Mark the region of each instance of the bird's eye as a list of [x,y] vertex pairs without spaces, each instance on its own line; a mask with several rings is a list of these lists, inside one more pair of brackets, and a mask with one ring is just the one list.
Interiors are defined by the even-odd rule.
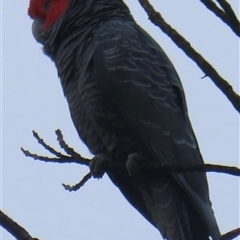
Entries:
[[52,4],[51,1],[46,1],[44,4],[44,9],[47,11],[50,9]]

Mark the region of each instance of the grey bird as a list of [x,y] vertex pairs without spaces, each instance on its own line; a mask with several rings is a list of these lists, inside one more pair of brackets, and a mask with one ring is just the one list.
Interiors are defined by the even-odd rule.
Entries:
[[95,156],[90,165],[91,172],[94,177],[101,177],[105,172],[126,198],[147,220],[159,230],[164,239],[173,240],[201,240],[220,240],[220,233],[214,215],[209,197],[209,192],[206,174],[202,172],[185,172],[181,173],[160,171],[151,175],[138,166],[151,164],[196,165],[203,164],[203,160],[190,122],[183,89],[178,75],[172,64],[160,46],[142,29],[136,23],[130,13],[128,8],[122,0],[31,0],[28,12],[30,16],[34,20],[32,29],[34,37],[43,45],[43,50],[55,63],[74,125],[81,139]]

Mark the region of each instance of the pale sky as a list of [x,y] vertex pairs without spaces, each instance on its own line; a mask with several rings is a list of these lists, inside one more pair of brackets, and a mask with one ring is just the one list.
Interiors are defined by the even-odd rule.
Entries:
[[[27,158],[20,152],[20,146],[42,155],[50,155],[33,139],[31,131],[35,130],[52,146],[59,150],[54,131],[60,127],[68,144],[85,157],[91,157],[88,150],[79,139],[71,121],[66,101],[63,94],[54,64],[42,52],[40,44],[36,43],[31,33],[31,19],[27,16],[28,0],[7,0],[2,3],[2,55],[1,102],[2,108],[1,131],[2,189],[1,202],[3,211],[26,229],[34,237],[44,240],[75,240],[79,239],[104,240],[157,240],[161,239],[159,232],[144,219],[125,199],[106,175],[100,180],[90,180],[83,188],[76,192],[70,193],[64,190],[60,183],[75,184],[89,171],[86,167],[74,164],[48,164]],[[144,29],[148,31],[165,51],[173,63],[179,74],[184,87],[188,105],[190,117],[205,162],[235,166],[239,165],[239,115],[221,92],[215,86],[209,78],[200,79],[204,75],[192,61],[166,36],[156,27],[151,24],[147,16],[141,8],[137,0],[126,0],[136,20]],[[191,43],[217,70],[238,92],[239,66],[239,41],[229,28],[204,7],[199,0],[150,0],[169,23],[188,39]],[[208,173],[210,192],[213,207],[221,232],[224,233],[240,226],[239,219],[239,179],[225,174]],[[3,229],[0,239],[9,240],[15,239]],[[229,0],[236,12],[239,12],[238,0]]]

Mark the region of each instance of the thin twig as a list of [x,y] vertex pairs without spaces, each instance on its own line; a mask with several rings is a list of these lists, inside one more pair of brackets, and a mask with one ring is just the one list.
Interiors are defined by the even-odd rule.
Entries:
[[25,149],[21,148],[21,150],[27,158],[28,157],[33,158],[35,160],[43,161],[47,163],[74,163],[83,165],[88,166],[89,166],[89,163],[90,159],[88,159],[84,158],[79,155],[79,158],[72,158],[71,156],[63,155],[59,156],[61,157],[54,158],[43,156],[36,154],[34,154]]
[[76,159],[81,160],[81,163],[85,162],[85,165],[88,165],[90,160],[88,159],[83,158],[81,155],[76,152],[73,148],[69,147],[67,143],[65,141],[63,137],[62,133],[60,129],[57,129],[55,132],[57,136],[57,140],[61,148],[69,155],[73,158]]
[[7,231],[17,239],[20,240],[39,240],[36,238],[31,237],[29,233],[22,227],[20,225],[10,218],[0,210],[0,225]]
[[[140,161],[141,162],[137,163],[140,170],[137,174],[140,174],[144,172],[144,174],[158,174],[162,171],[167,172],[187,172],[191,171],[206,172],[216,172],[225,173],[237,176],[240,176],[240,169],[233,167],[217,165],[207,164],[197,165],[193,166],[183,165],[175,165],[155,163],[144,162]],[[68,163],[76,163],[88,166],[91,160],[83,158],[71,148],[69,147],[63,139],[63,136],[60,130],[57,131],[58,140],[61,144],[66,152],[72,154],[77,155],[79,159],[73,158],[70,156],[64,155],[60,153],[61,158],[53,158],[45,157],[35,154],[33,154],[26,150],[22,149],[23,153],[27,156],[36,159],[47,162]],[[71,191],[76,191],[80,189],[92,176],[90,171],[81,181],[73,186],[65,185],[67,184],[62,184],[66,190]],[[237,229],[225,234],[221,237],[221,240],[231,240],[240,235],[240,229]],[[106,167],[106,172],[109,170],[118,170],[121,168],[126,167],[112,163]],[[58,156],[59,154],[57,151],[50,147],[41,139],[41,146],[43,143],[49,147],[45,148],[52,153],[57,153]],[[26,240],[34,240],[31,238],[26,238]],[[40,138],[36,132],[37,137]],[[25,238],[20,238],[23,239],[25,240]]]
[[61,155],[61,157],[53,158],[45,156],[43,156],[29,152],[29,151],[22,148],[21,149],[21,150],[27,158],[28,157],[35,159],[33,160],[38,160],[51,163],[72,163],[74,160],[69,156]]
[[236,35],[240,36],[240,23],[231,6],[226,0],[217,0],[217,1],[223,9],[225,12],[227,16],[231,26],[232,26],[233,30],[237,32],[238,34]]
[[196,51],[193,48],[188,41],[184,38],[174,29],[167,23],[165,21],[159,12],[156,12],[148,0],[138,0],[147,13],[150,20],[172,39],[176,45],[184,51],[187,56],[191,58],[208,77],[210,77],[215,84],[223,93],[228,99],[240,114],[240,96],[235,93],[231,85],[219,75],[217,71]]
[[66,184],[62,184],[65,189],[66,190],[71,191],[69,192],[74,191],[80,190],[79,189],[83,186],[84,186],[85,183],[90,179],[91,179],[92,175],[90,171],[87,175],[85,175],[81,181],[73,186],[67,185]]
[[[231,18],[231,16],[225,12],[216,5],[216,3],[211,0],[200,0],[204,5],[218,17],[231,28],[232,31],[238,36],[240,36],[240,29],[237,25],[236,21],[230,20]],[[234,13],[235,19],[237,19],[235,15]]]
[[227,233],[222,235],[221,238],[221,240],[231,240],[239,236],[240,234],[240,228],[236,228],[238,229],[235,229]]
[[63,155],[59,152],[58,152],[54,149],[45,143],[43,139],[40,138],[37,132],[33,131],[31,132],[33,132],[33,136],[37,139],[38,143],[41,145],[47,150],[54,155],[58,157],[60,157]]
[[236,167],[225,166],[221,165],[210,164],[192,165],[182,165],[164,164],[166,165],[156,163],[152,164],[151,164],[144,163],[139,166],[142,170],[142,171],[146,171],[150,173],[155,173],[155,174],[162,171],[167,172],[191,172],[195,171],[200,172],[210,172],[223,173],[235,176],[240,176],[240,169]]
[[29,151],[22,148],[21,149],[25,156],[33,158],[34,160],[38,160],[50,163],[75,163],[83,165],[88,166],[89,164],[90,159],[84,158],[67,145],[63,138],[63,136],[60,130],[56,130],[57,138],[59,144],[65,151],[68,155],[65,155],[60,152],[59,152],[47,144],[45,142],[39,135],[36,131],[33,131],[33,136],[37,139],[39,144],[44,147],[47,151],[56,156],[57,157],[51,157],[43,156],[29,152]]
[[[185,172],[189,171],[210,172],[216,172],[228,174],[235,176],[240,176],[240,169],[236,167],[209,164],[193,165],[179,165],[156,163],[152,163],[148,161],[145,162],[139,161],[138,165],[142,172],[143,171],[153,173],[157,173],[162,171],[166,172]],[[57,153],[58,158],[51,158],[31,153],[29,151],[22,148],[21,149],[25,155],[25,156],[30,157],[34,159],[46,162],[57,163],[74,163],[89,166],[91,159],[84,158],[76,152],[71,148],[64,142],[64,146],[65,145],[74,153],[74,157],[68,155],[64,155],[58,152],[54,149],[45,143],[43,143],[49,147],[45,148],[52,153]],[[110,160],[110,163],[106,166],[106,170],[117,170],[127,167],[123,164],[121,165]],[[61,132],[62,131],[58,130],[58,134],[60,134],[63,142],[63,137]],[[39,139],[39,134],[35,133]],[[41,142],[45,142],[42,140],[41,138]]]

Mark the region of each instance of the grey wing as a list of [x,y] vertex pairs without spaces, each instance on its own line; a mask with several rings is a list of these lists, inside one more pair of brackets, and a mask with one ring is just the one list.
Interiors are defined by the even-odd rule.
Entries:
[[[141,29],[134,24],[116,22],[107,23],[96,33],[94,41],[94,47],[96,47],[93,57],[97,79],[102,85],[105,92],[111,99],[127,123],[144,143],[150,154],[152,161],[174,164],[201,164],[203,161],[188,116],[186,104],[183,89],[178,76],[173,66],[161,48]],[[219,232],[214,216],[209,198],[208,185],[205,173],[171,173],[172,178],[176,185],[176,188],[181,189],[186,195],[188,200],[192,205],[214,239],[219,239]]]

